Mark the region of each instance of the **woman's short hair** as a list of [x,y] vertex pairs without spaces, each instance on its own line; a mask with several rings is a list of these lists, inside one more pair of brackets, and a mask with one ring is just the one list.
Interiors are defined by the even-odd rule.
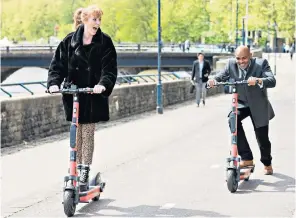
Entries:
[[74,27],[76,30],[79,26],[80,25],[82,24],[81,15],[83,8],[78,8],[74,13],[73,19],[74,21]]
[[74,21],[74,28],[77,29],[82,23],[86,22],[91,15],[95,17],[95,18],[99,18],[102,17],[103,13],[102,9],[98,8],[96,5],[92,5],[85,8],[78,8],[74,13],[73,19]]

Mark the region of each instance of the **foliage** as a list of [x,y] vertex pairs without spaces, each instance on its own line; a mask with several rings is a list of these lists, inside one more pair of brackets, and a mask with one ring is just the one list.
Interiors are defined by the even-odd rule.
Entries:
[[[58,38],[63,38],[67,34],[73,30],[73,13],[79,7],[84,7],[91,4],[95,4],[102,8],[104,12],[102,23],[102,30],[111,36],[114,41],[129,42],[157,42],[158,19],[157,6],[158,0],[44,0],[2,0],[2,37],[8,37],[9,39],[22,40],[24,37],[28,40],[36,40],[42,38],[48,39],[48,37],[57,34]],[[235,42],[236,20],[236,2],[238,1],[239,5],[238,22],[238,29],[242,29],[242,20],[245,15],[246,0],[166,0],[161,0],[161,12],[162,40],[166,42],[176,42],[188,40],[193,41],[199,41],[203,39],[208,43]],[[267,37],[268,33],[273,34],[274,26],[274,22],[278,25],[279,37],[293,38],[295,31],[295,5],[294,0],[248,0],[249,9],[248,30],[262,30],[263,37]],[[59,28],[57,33],[54,28],[57,24]]]

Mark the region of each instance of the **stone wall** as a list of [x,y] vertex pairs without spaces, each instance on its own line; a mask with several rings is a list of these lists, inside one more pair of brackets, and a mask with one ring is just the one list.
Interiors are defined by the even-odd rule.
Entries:
[[[13,98],[2,101],[1,108],[1,147],[6,147],[23,143],[28,141],[61,133],[69,130],[69,123],[65,121],[63,106],[61,100],[61,95],[42,95],[38,96],[14,97]],[[148,111],[156,110],[156,86],[155,82],[150,84],[128,85],[115,88],[109,99],[110,105],[110,119],[113,120]],[[189,94],[190,82],[188,81],[178,80],[180,81],[163,82],[163,99],[164,113],[165,111],[165,106],[193,99],[195,94]],[[213,95],[224,92],[223,91],[222,87],[208,90],[208,95]]]

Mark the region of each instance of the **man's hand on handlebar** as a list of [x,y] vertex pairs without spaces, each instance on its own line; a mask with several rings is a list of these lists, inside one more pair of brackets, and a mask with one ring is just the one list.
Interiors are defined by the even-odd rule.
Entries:
[[207,85],[210,87],[208,88],[212,88],[216,85],[217,81],[214,79],[209,79],[207,83]]
[[257,83],[260,84],[262,83],[262,80],[260,78],[254,77],[249,77],[248,82],[248,86],[255,86]]
[[59,87],[56,85],[51,86],[49,87],[49,91],[50,93],[57,92],[59,91]]

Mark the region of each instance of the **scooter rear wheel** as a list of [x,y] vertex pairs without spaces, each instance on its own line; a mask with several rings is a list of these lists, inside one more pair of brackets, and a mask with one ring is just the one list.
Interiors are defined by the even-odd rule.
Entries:
[[238,188],[238,183],[236,179],[236,171],[234,170],[228,170],[227,175],[227,184],[228,190],[232,193],[236,192]]
[[66,190],[64,191],[63,202],[64,208],[64,212],[67,216],[68,217],[72,217],[75,213],[76,207],[74,199],[75,195],[74,197],[74,192],[71,190]]

